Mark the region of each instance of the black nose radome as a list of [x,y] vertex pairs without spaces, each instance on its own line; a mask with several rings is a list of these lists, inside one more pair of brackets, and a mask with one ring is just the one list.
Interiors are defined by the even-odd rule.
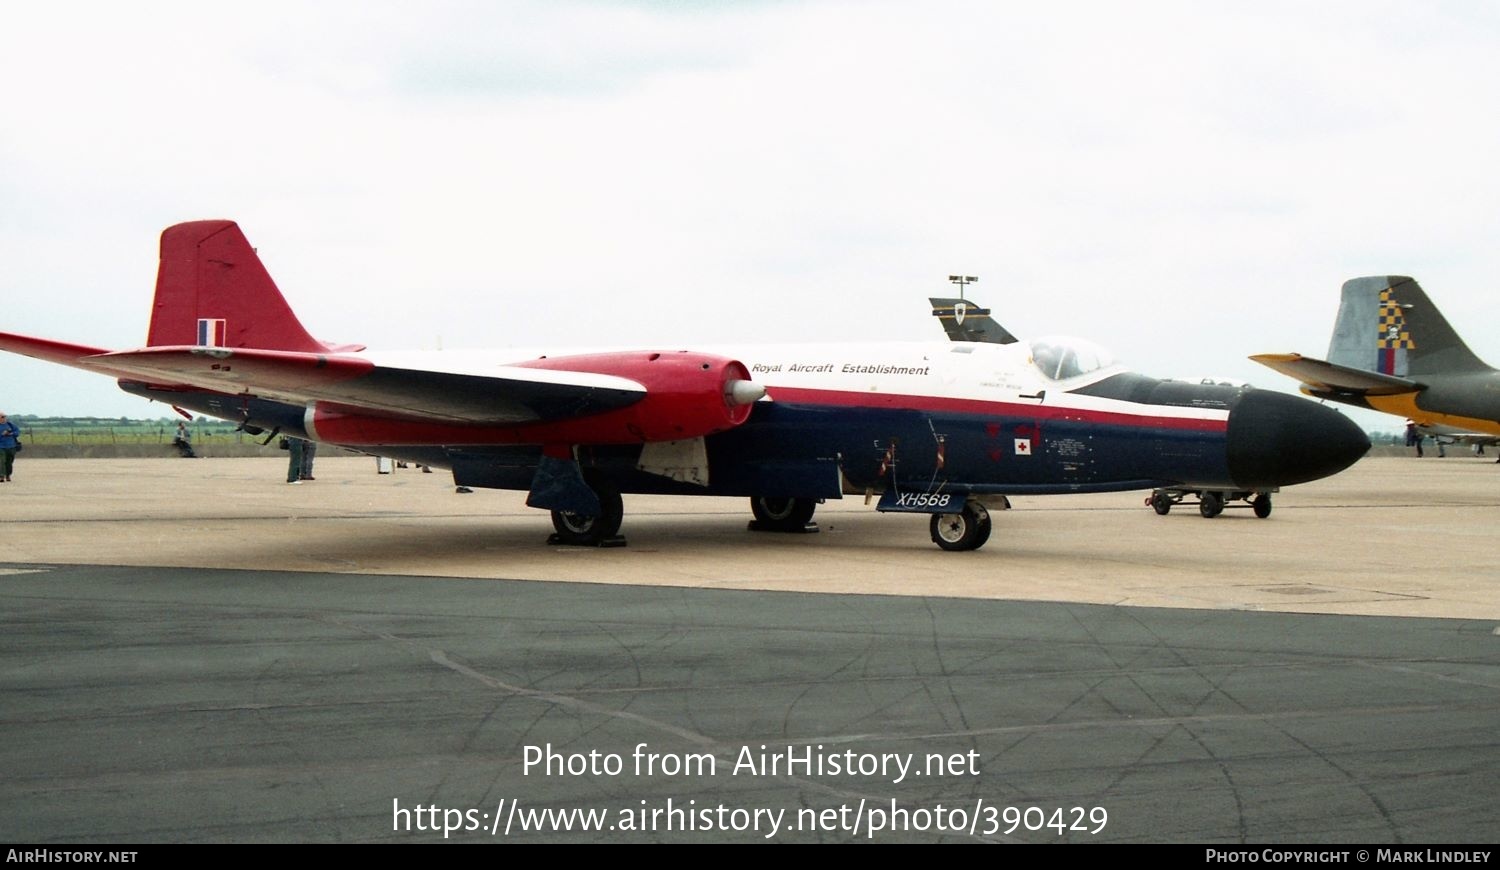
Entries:
[[1227,461],[1231,479],[1245,489],[1269,488],[1306,482],[1334,474],[1353,464],[1370,448],[1370,442],[1358,426],[1338,412],[1308,400],[1267,390],[1249,390],[1243,393],[1232,409],[1227,424]]

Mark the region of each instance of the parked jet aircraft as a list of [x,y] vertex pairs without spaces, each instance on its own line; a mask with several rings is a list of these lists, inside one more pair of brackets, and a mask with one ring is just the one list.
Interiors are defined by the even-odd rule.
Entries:
[[1301,381],[1303,394],[1410,418],[1420,426],[1447,433],[1458,431],[1500,436],[1500,373],[1473,354],[1413,278],[1398,276],[1356,278],[1345,282],[1327,361],[1304,357],[1296,353],[1255,355],[1251,359]]
[[757,530],[805,531],[818,502],[848,494],[879,495],[878,511],[930,514],[930,537],[945,550],[975,550],[990,536],[989,504],[1008,494],[1102,492],[1188,484],[1207,489],[1268,489],[1327,476],[1349,466],[1369,448],[1364,433],[1339,413],[1306,400],[1271,392],[1165,382],[1126,371],[1088,342],[1046,339],[1004,345],[940,343],[769,346],[717,349],[377,353],[317,341],[304,329],[235,223],[204,220],[170,227],[161,236],[161,260],[146,347],[122,352],[0,332],[0,349],[111,375],[130,393],[233,421],[256,433],[271,430],[451,470],[457,485],[528,491],[528,505],[551,511],[558,543],[597,545],[615,542],[623,515],[621,492],[750,496]]

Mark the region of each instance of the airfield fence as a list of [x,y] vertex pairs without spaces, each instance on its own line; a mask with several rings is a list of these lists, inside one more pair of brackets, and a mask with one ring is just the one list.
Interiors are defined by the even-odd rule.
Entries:
[[[102,420],[94,418],[21,418],[14,419],[20,430],[20,439],[29,458],[47,458],[174,457],[180,455],[173,443],[177,424],[170,420]],[[201,456],[234,457],[280,454],[275,441],[263,445],[264,436],[236,430],[232,424],[204,420],[190,422],[189,430],[194,451]]]
[[[80,446],[123,445],[172,445],[176,428],[144,430],[138,427],[113,427],[61,428],[21,426],[21,439],[29,446],[63,445]],[[220,432],[191,432],[193,446],[258,444],[264,436],[251,436],[244,432]]]

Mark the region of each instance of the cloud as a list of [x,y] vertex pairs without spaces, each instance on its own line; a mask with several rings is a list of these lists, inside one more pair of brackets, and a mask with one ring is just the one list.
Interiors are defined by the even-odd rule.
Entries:
[[[1344,278],[1386,272],[1416,274],[1481,355],[1500,353],[1500,327],[1484,314],[1499,200],[1489,156],[1499,147],[1497,14],[1481,4],[1271,3],[1225,9],[1194,4],[769,3],[717,4],[567,2],[506,4],[268,3],[247,10],[172,3],[77,12],[42,4],[15,10],[0,41],[0,74],[13,83],[0,122],[0,251],[7,329],[117,347],[140,342],[153,278],[156,236],[168,223],[211,216],[238,219],[307,323],[320,335],[388,347],[936,338],[924,301],[956,270],[982,276],[972,291],[1016,331],[1088,334],[1148,374],[1220,374],[1291,389],[1244,358],[1255,351],[1323,351]],[[87,388],[6,357],[0,365],[14,409],[154,413],[101,380]]]

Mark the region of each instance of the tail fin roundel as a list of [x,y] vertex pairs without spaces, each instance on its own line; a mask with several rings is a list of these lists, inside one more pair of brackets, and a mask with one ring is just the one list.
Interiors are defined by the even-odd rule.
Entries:
[[313,338],[301,324],[236,223],[224,219],[176,224],[166,229],[161,236],[159,269],[147,342],[149,346],[215,346],[323,353],[336,349]]

